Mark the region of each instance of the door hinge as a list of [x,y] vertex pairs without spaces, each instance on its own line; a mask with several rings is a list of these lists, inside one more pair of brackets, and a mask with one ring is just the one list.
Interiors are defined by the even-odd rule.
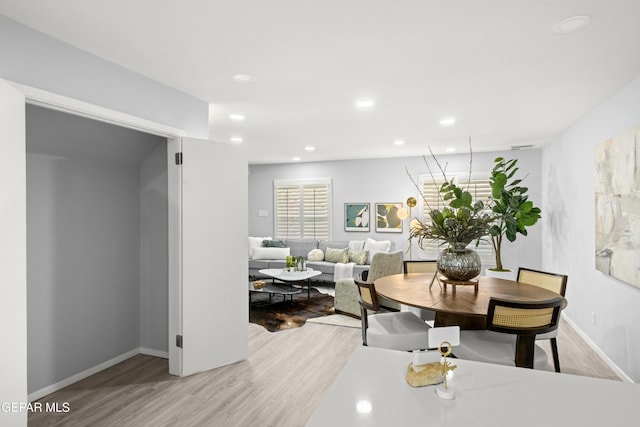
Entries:
[[182,152],[179,152],[175,153],[175,161],[176,165],[182,165],[183,161],[183,154]]
[[182,335],[176,335],[176,346],[179,348],[183,348],[183,339]]

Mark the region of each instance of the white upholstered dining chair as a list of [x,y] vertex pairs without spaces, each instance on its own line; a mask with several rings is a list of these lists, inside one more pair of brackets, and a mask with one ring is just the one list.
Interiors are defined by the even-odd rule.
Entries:
[[564,301],[563,297],[559,296],[542,302],[518,301],[494,298],[490,299],[487,318],[487,330],[467,330],[461,332],[460,344],[454,351],[454,355],[458,358],[496,364],[547,370],[548,364],[548,357],[544,349],[535,343],[536,335],[549,332],[557,329],[560,311]]
[[423,320],[413,313],[407,311],[387,312],[379,313],[380,309],[379,299],[374,284],[355,280],[358,291],[358,299],[361,309],[361,321],[363,345],[405,351],[428,349],[429,340],[428,332],[430,328]]
[[[335,287],[334,309],[336,313],[340,313],[350,315],[354,317],[360,317],[361,312],[358,300],[358,289],[353,278],[345,278],[336,282]],[[372,283],[379,278],[394,274],[399,274],[403,272],[403,257],[404,255],[402,251],[394,251],[396,252],[385,253],[381,252],[374,254],[372,261],[365,280]],[[380,296],[378,299],[381,306],[386,309],[393,310],[400,310],[400,304],[396,302]]]
[[[520,267],[518,271],[517,281],[520,283],[525,283],[537,286],[551,291],[563,296],[565,296],[566,289],[568,278],[566,275],[557,274]],[[560,366],[557,339],[558,330],[556,329],[547,333],[537,335],[535,339],[540,340],[550,339],[555,372],[560,372]]]

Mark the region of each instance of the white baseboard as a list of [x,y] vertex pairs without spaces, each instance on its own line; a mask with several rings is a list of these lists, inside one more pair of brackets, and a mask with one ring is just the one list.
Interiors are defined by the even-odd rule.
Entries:
[[138,350],[140,355],[141,354],[160,358],[168,359],[169,355],[168,351],[163,351],[152,349],[151,349],[144,347],[140,347]]
[[168,352],[141,347],[139,347],[111,359],[93,367],[65,379],[61,381],[38,390],[28,395],[28,401],[32,402],[86,378],[97,373],[113,366],[139,354],[141,354],[168,359]]
[[562,319],[568,323],[592,349],[620,378],[623,382],[634,383],[634,381],[622,370],[592,341],[590,337],[585,334],[569,317],[563,314]]

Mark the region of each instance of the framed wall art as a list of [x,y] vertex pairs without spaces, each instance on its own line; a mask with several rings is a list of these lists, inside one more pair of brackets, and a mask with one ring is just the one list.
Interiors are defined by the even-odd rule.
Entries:
[[376,203],[375,205],[376,219],[376,232],[402,233],[403,229],[403,220],[398,215],[398,211],[403,207],[403,203]]
[[596,269],[617,279],[640,288],[640,206],[640,125],[599,145],[595,149],[595,253]]
[[366,232],[370,231],[370,203],[344,203],[345,211],[345,221],[344,225],[345,231],[362,231]]

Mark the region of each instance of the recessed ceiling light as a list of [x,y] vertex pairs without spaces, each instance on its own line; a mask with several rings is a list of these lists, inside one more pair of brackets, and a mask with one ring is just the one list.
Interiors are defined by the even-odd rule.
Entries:
[[394,140],[393,144],[397,146],[400,146],[405,144],[405,142],[406,141],[402,140],[397,139],[399,140]]
[[231,137],[230,139],[232,142],[239,143],[243,142],[243,138],[241,137]]
[[579,16],[575,16],[567,18],[556,23],[552,27],[553,32],[560,34],[565,34],[575,32],[580,30],[584,28],[590,24],[591,20],[590,16],[584,15]]
[[367,414],[372,412],[372,405],[370,401],[362,400],[357,402],[356,407],[357,412],[361,414]]
[[450,148],[446,148],[446,152],[451,153],[456,151],[457,150],[453,147],[448,147]]
[[294,157],[293,156],[292,161],[299,161],[302,159],[299,157]]
[[315,150],[315,147],[311,146],[307,146],[304,148],[305,150],[310,152]]
[[440,125],[444,127],[452,126],[456,121],[454,117],[444,117],[446,118],[442,118],[439,122]]
[[251,83],[256,81],[256,77],[252,75],[248,74],[238,73],[240,74],[234,74],[232,77],[233,80],[240,83]]
[[241,121],[245,120],[245,116],[243,114],[233,113],[235,114],[230,114],[229,117],[232,120],[237,121]]
[[370,108],[374,106],[375,104],[374,100],[370,99],[362,99],[356,101],[355,106],[358,108],[364,109],[365,108]]

